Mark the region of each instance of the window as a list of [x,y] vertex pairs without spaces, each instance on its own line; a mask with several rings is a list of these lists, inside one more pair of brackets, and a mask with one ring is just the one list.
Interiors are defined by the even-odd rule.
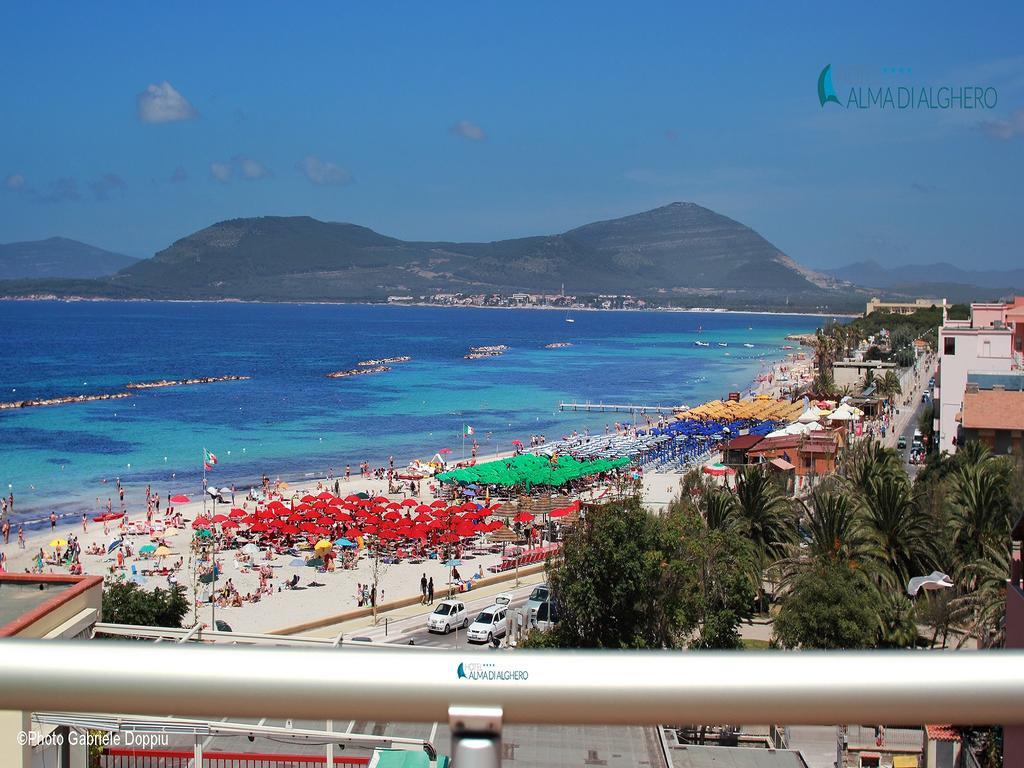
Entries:
[[991,357],[991,341],[985,340],[983,343],[983,348],[982,357]]
[[955,355],[955,337],[944,337],[944,355]]

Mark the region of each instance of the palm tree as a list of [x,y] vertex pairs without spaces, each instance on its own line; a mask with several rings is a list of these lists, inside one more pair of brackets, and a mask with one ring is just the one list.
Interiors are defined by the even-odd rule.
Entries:
[[[736,519],[736,530],[751,540],[758,573],[766,574],[770,567],[787,555],[787,546],[796,540],[795,516],[791,504],[781,493],[777,485],[764,469],[754,464],[740,469],[736,476],[733,514]],[[766,609],[763,582],[758,578],[757,589],[758,605],[762,610]]]
[[[951,479],[951,490],[949,498],[952,512],[951,518],[953,530],[952,541],[956,567],[966,577],[970,571],[970,567],[983,557],[987,547],[1000,545],[1008,540],[1013,521],[1012,500],[1009,495],[1007,479],[991,459],[978,463],[966,463],[955,470]],[[965,580],[964,585],[969,589],[974,585]]]
[[1011,553],[1009,546],[985,545],[983,556],[968,566],[969,578],[974,584],[974,589],[951,600],[954,621],[968,628],[968,633],[961,637],[958,647],[962,647],[970,635],[976,637],[981,645],[1002,646],[1005,641],[1005,620],[1007,577],[1010,572]]
[[876,440],[865,440],[847,449],[844,454],[842,463],[839,469],[839,475],[845,480],[854,496],[861,498],[870,493],[871,482],[875,477],[904,475],[899,455],[895,449],[886,447]]
[[864,498],[861,521],[865,535],[871,545],[871,558],[880,566],[882,579],[893,589],[902,590],[912,575],[926,572],[932,567],[934,559],[929,538],[930,534],[927,517],[918,505],[906,476],[892,474],[871,478],[869,491]]
[[798,575],[818,566],[844,566],[864,576],[865,588],[873,588],[871,579],[867,578],[871,564],[869,543],[859,525],[855,503],[847,490],[834,483],[826,483],[815,489],[808,500],[798,502],[801,515],[802,543],[790,546],[790,556],[779,562],[782,588],[786,589]]
[[882,379],[878,381],[877,389],[879,393],[891,399],[901,394],[902,390],[899,375],[893,370],[888,370]]
[[742,527],[753,544],[762,561],[766,564],[774,561],[785,555],[785,546],[795,540],[795,520],[789,501],[781,495],[778,487],[765,470],[755,465],[747,465],[736,474],[735,511]]
[[736,497],[729,491],[717,488],[708,492],[703,498],[703,502],[700,506],[706,525],[710,530],[729,531],[736,531],[740,524],[740,520],[737,514],[737,506]]

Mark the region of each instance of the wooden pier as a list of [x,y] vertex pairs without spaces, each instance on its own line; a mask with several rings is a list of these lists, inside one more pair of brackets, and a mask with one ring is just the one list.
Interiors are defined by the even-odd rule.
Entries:
[[671,414],[685,409],[685,406],[661,406],[634,404],[587,403],[559,402],[559,411],[607,412],[648,413],[664,413]]

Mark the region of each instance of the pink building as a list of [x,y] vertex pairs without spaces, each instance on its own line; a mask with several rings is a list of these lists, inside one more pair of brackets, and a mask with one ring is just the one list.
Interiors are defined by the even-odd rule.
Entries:
[[969,373],[1008,373],[1019,368],[1024,337],[1024,297],[1017,297],[1012,304],[972,303],[970,320],[949,320],[946,316],[939,330],[938,347],[939,365],[934,398],[936,403],[935,424],[939,450],[956,452],[957,416],[961,412]]

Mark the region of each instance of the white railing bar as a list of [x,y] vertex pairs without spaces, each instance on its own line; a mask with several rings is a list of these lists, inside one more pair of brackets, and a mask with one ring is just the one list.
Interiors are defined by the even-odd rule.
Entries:
[[713,652],[511,651],[413,653],[400,645],[393,651],[307,649],[196,645],[8,640],[0,657],[0,709],[97,712],[128,711],[139,714],[208,717],[270,717],[337,720],[444,721],[451,705],[501,707],[504,722],[544,724],[646,724],[671,722],[930,723],[1024,724],[1024,651],[934,652]]

